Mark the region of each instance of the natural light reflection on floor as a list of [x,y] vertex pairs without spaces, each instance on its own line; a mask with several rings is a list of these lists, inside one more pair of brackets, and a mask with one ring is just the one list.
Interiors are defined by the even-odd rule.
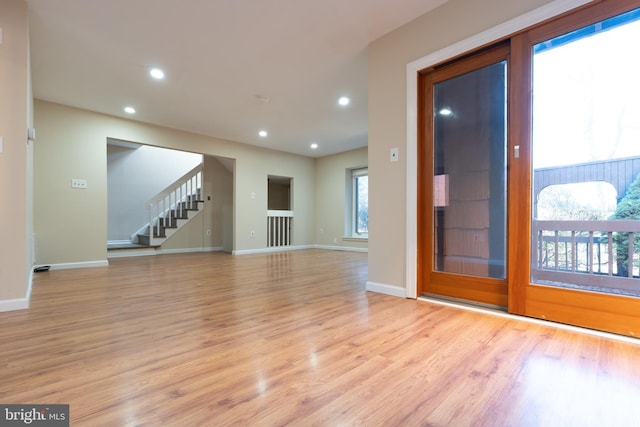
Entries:
[[632,383],[627,379],[612,372],[597,370],[592,363],[584,364],[585,368],[581,369],[580,364],[552,356],[534,356],[527,361],[518,379],[523,390],[526,412],[522,417],[533,425],[548,426],[574,426],[595,425],[606,426],[611,413],[635,415],[635,423],[630,425],[640,425],[640,413],[630,408],[636,408],[640,399],[640,384]]

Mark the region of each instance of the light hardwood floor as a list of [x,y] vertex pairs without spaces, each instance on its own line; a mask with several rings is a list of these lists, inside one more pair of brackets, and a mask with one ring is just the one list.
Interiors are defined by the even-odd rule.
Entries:
[[282,426],[640,426],[640,345],[442,305],[366,292],[367,254],[332,251],[308,250],[270,254],[233,256],[221,253],[186,254],[112,259],[109,267],[52,271],[35,275],[30,310],[0,313],[0,403],[70,403],[72,426],[220,426],[229,425]]

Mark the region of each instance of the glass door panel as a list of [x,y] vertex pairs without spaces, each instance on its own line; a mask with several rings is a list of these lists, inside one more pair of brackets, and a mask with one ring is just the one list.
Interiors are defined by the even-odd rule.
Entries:
[[501,61],[433,85],[434,117],[433,136],[434,142],[433,199],[434,271],[500,279],[505,279],[506,213],[506,61]]
[[531,282],[543,285],[634,296],[640,295],[640,166],[640,54],[640,8],[534,45],[533,51],[532,201],[531,240]]
[[457,299],[499,307],[507,307],[507,270],[506,266],[507,222],[507,76],[510,47],[507,42],[481,52],[421,73],[420,82],[422,88],[420,149],[421,163],[419,174],[419,275],[420,291],[426,295]]

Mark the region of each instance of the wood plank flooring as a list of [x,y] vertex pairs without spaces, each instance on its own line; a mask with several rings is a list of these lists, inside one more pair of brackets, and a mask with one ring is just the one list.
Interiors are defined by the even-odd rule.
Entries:
[[0,403],[70,403],[71,426],[283,426],[640,426],[640,345],[431,303],[366,292],[367,254],[334,251],[306,250],[269,254],[233,256],[219,252],[110,259],[110,267],[51,271],[35,275],[30,310],[0,313]]

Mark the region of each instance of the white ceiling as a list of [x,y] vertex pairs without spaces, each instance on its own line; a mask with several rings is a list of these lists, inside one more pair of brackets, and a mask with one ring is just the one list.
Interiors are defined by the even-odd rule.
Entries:
[[[367,145],[367,48],[370,42],[447,1],[445,0],[27,0],[30,12],[30,31],[33,89],[36,98],[108,114],[308,156],[319,157]],[[153,66],[164,68],[166,80],[153,82],[148,76],[148,69]],[[352,98],[349,107],[339,107],[336,100],[344,94]],[[122,109],[127,105],[135,106],[137,113],[130,117]],[[257,136],[260,129],[269,131],[267,139]],[[311,141],[320,145],[315,151],[309,148]]]

